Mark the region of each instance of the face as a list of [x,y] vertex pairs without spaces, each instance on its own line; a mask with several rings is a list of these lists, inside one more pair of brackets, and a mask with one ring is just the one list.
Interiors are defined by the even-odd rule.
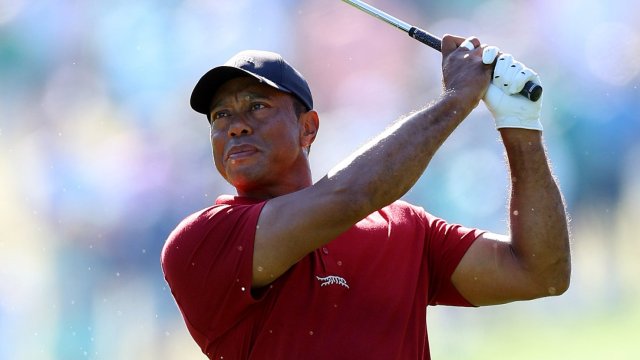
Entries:
[[237,189],[240,195],[249,194],[253,192],[280,186],[289,182],[295,183],[304,172],[308,172],[309,167],[304,148],[311,144],[305,136],[306,128],[296,116],[291,95],[282,92],[249,77],[234,78],[222,85],[213,97],[210,115],[211,122],[211,140],[215,165],[221,175]]

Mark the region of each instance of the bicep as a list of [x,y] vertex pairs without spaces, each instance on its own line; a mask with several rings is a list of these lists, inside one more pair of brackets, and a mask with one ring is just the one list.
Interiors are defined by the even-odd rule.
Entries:
[[484,233],[471,245],[452,274],[452,282],[461,295],[471,303],[477,306],[501,304],[514,301],[531,299],[537,297],[537,288],[526,270],[521,264],[512,249],[508,237],[491,233]]

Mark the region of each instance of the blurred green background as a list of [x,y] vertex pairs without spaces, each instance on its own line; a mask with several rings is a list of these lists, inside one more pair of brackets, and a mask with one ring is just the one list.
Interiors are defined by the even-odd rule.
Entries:
[[[315,179],[398,117],[426,104],[440,93],[440,54],[340,1],[316,0],[140,0],[134,1],[0,0],[0,359],[203,359],[189,336],[161,274],[158,257],[166,236],[183,217],[212,203],[218,194],[234,192],[217,174],[211,162],[206,119],[191,110],[188,101],[193,85],[204,72],[245,48],[279,51],[308,78],[321,119],[320,133],[311,156]],[[371,4],[436,34],[477,35],[483,42],[498,45],[540,73],[545,89],[543,117],[545,140],[571,216],[574,268],[571,289],[561,297],[478,309],[431,307],[428,321],[433,359],[640,359],[640,244],[635,228],[640,220],[640,60],[639,1],[607,1],[466,1],[370,0]],[[447,220],[499,232],[506,232],[507,179],[502,148],[487,109],[481,104],[448,140],[417,185],[404,198]]]

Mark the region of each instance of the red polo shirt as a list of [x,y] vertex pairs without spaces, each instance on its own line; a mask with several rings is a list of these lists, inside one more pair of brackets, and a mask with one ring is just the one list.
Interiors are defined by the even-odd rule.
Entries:
[[265,202],[245,198],[224,196],[217,199],[216,205],[191,215],[181,222],[168,238],[161,257],[163,271],[189,331],[204,353],[212,359],[429,359],[426,325],[426,307],[438,304],[471,306],[455,289],[450,280],[452,273],[470,245],[483,232],[447,223],[406,202],[398,201],[370,215],[334,240],[305,257],[269,286],[252,293],[251,288],[253,246],[257,221]]

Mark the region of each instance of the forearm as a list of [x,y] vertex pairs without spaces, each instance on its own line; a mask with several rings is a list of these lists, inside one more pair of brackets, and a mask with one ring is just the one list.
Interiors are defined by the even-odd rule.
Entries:
[[430,106],[399,121],[331,170],[326,179],[336,189],[343,189],[349,196],[348,203],[358,216],[364,216],[398,199],[412,187],[423,173],[434,154],[444,141],[468,114],[472,109],[464,106],[452,93],[446,93]]
[[568,287],[570,271],[570,250],[567,218],[564,205],[560,191],[551,171],[542,140],[540,131],[507,128],[500,131],[506,149],[511,176],[510,219],[511,246],[518,261],[540,287],[550,295],[562,292]]

